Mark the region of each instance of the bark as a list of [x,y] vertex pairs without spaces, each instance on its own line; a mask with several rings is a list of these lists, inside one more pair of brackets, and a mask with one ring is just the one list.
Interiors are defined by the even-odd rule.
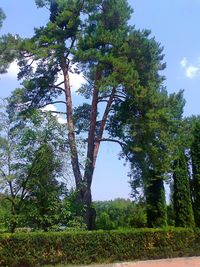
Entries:
[[73,116],[73,111],[71,94],[71,90],[69,80],[69,75],[67,66],[63,66],[62,68],[64,79],[65,96],[66,102],[67,125],[68,129],[68,135],[69,143],[71,154],[71,161],[73,172],[75,177],[76,187],[79,189],[82,182],[81,172],[80,169],[78,155],[76,143],[74,127]]
[[91,187],[92,179],[95,165],[94,164],[94,157],[95,139],[96,126],[97,118],[97,114],[98,96],[98,90],[95,86],[93,93],[92,103],[90,119],[90,126],[88,135],[88,139],[87,156],[85,169],[84,180],[89,188]]

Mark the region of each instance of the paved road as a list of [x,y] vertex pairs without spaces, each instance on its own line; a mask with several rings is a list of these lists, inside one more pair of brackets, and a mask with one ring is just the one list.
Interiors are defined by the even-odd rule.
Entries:
[[200,257],[191,257],[189,258],[184,258],[168,259],[158,260],[144,261],[134,262],[118,263],[106,265],[94,265],[97,267],[138,267],[200,267]]

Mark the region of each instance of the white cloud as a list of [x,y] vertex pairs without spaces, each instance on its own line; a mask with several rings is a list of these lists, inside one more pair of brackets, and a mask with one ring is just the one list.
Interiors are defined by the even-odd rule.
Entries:
[[70,79],[70,83],[71,85],[72,91],[76,92],[81,86],[82,84],[86,82],[86,81],[83,76],[82,74],[72,73],[69,74]]
[[[55,105],[51,104],[48,105],[40,109],[44,112],[53,111],[57,111],[57,109]],[[65,124],[67,122],[66,118],[63,118],[61,114],[59,114],[53,113],[57,119],[60,124]]]
[[67,122],[68,121],[64,118],[60,116],[62,115],[58,115],[57,118],[58,122],[61,124],[66,124]]
[[188,62],[186,57],[184,57],[180,62],[181,66],[184,68],[187,66]]
[[185,73],[186,77],[191,79],[197,76],[199,72],[200,68],[193,65],[191,65],[185,69]]
[[19,66],[17,65],[17,61],[15,61],[11,63],[8,69],[8,71],[6,75],[10,78],[15,79],[17,79],[17,75],[19,71]]
[[189,63],[186,57],[184,57],[180,62],[181,67],[184,69],[184,73],[187,78],[192,79],[196,77],[200,72],[200,63],[198,60],[196,64],[196,65]]
[[[83,76],[82,74],[73,73],[69,73],[70,84],[71,86],[71,91],[74,93],[76,93],[79,88],[80,88],[82,84],[86,82],[86,81]],[[58,84],[62,82],[63,82],[64,78],[63,80],[63,75],[61,74],[60,73],[58,77],[57,84]],[[64,89],[63,85],[62,86]]]
[[44,107],[40,109],[45,112],[46,110],[46,112],[51,111],[57,111],[57,108],[52,104],[48,104],[50,105],[47,105]]

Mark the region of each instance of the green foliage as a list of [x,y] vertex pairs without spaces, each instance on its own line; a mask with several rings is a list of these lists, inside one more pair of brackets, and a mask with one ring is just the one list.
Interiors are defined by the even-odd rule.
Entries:
[[[18,77],[23,80],[23,88],[14,92],[11,99],[10,110],[24,110],[41,107],[51,103],[64,92],[65,101],[55,101],[66,105],[69,135],[68,135],[71,157],[71,162],[76,182],[77,189],[81,191],[80,198],[90,209],[91,199],[91,187],[94,170],[99,147],[108,119],[108,114],[113,110],[114,119],[120,123],[123,119],[115,115],[128,106],[126,113],[129,112],[129,117],[122,126],[131,128],[125,141],[133,142],[131,146],[127,146],[130,152],[143,149],[142,160],[147,158],[146,170],[152,165],[155,172],[159,169],[160,173],[166,171],[166,167],[169,161],[168,144],[168,127],[163,122],[169,123],[168,108],[165,104],[166,92],[161,89],[163,78],[158,71],[164,70],[162,47],[150,35],[150,30],[139,31],[127,24],[132,14],[132,9],[129,5],[127,0],[96,0],[92,1],[74,0],[36,0],[37,7],[47,6],[50,11],[50,21],[43,27],[36,29],[33,37],[25,39],[19,46],[20,56],[19,60],[20,70]],[[83,106],[73,110],[71,98],[69,75],[70,71],[83,72],[86,82],[79,92],[87,98],[92,98],[91,105],[84,104]],[[88,131],[87,146],[84,173],[81,172],[78,151],[76,144],[76,134],[82,131]],[[147,180],[147,175],[141,167],[141,157],[139,165],[143,172],[143,185]],[[99,105],[104,102],[104,110],[101,117],[98,111],[103,109]],[[63,74],[63,80],[57,84],[59,75]],[[146,144],[139,144],[145,136]],[[134,127],[139,130],[136,137]],[[37,67],[33,67],[31,62],[35,62]],[[123,136],[117,134],[117,137],[123,139]],[[137,128],[137,123],[143,126]],[[63,81],[64,89],[60,86]],[[134,122],[131,122],[130,115]],[[127,150],[123,152],[127,155]]]
[[[54,226],[54,222],[65,220],[60,218],[58,214],[62,214],[68,223],[70,218],[72,226],[76,224],[81,227],[82,223],[79,219],[84,212],[87,223],[92,225],[92,220],[94,212],[91,207],[91,185],[100,144],[104,136],[105,129],[109,130],[110,137],[115,138],[123,144],[122,155],[131,162],[131,183],[134,197],[137,190],[142,194],[146,203],[148,225],[154,227],[165,226],[167,218],[164,187],[164,183],[172,169],[172,162],[177,159],[176,150],[184,138],[179,138],[178,128],[184,104],[183,92],[169,95],[163,85],[164,78],[159,72],[165,68],[163,49],[151,35],[150,30],[139,31],[127,24],[133,11],[126,0],[35,0],[37,7],[47,7],[50,12],[49,22],[43,27],[36,29],[32,38],[27,38],[22,41],[18,36],[7,35],[0,38],[0,73],[5,72],[11,62],[17,57],[20,68],[18,78],[23,80],[21,88],[14,91],[9,101],[8,113],[10,121],[7,139],[2,135],[0,139],[0,152],[3,159],[0,159],[1,185],[3,192],[9,196],[12,204],[12,218],[8,219],[14,226],[25,221],[21,211],[27,210],[33,224],[40,228],[46,229]],[[99,228],[110,229],[128,226],[142,226],[146,224],[144,212],[139,205],[125,207],[124,210],[119,206],[123,203],[117,203],[108,210],[104,210],[98,215],[97,222]],[[75,181],[79,201],[82,205],[81,209],[75,208],[66,198],[61,204],[61,188],[58,181],[62,173],[54,160],[54,156],[62,162],[69,154]],[[82,73],[87,80],[79,91],[84,97],[92,99],[91,104],[85,104],[73,109],[70,82],[70,72]],[[67,129],[58,124],[55,117],[51,117],[50,121],[42,118],[35,110],[50,104],[64,104],[67,112]],[[82,167],[76,134],[81,134],[86,144],[84,167]],[[135,211],[142,216],[132,219],[124,215],[125,209],[130,215]],[[4,15],[0,8],[0,26]],[[71,208],[69,213],[65,211],[63,204]],[[193,159],[193,173],[198,164]],[[19,120],[15,122],[16,114],[21,116]],[[4,161],[9,158],[9,162],[5,168]],[[113,220],[118,214],[117,221]],[[199,178],[195,175],[197,183]],[[194,198],[198,198],[197,192]]]
[[[6,73],[8,66],[9,68],[10,63],[14,61],[17,58],[18,54],[18,46],[20,42],[20,39],[18,35],[12,36],[14,35],[8,34],[6,35],[4,35],[0,36],[0,74]],[[3,20],[7,17],[1,7],[0,9],[0,29],[1,29],[3,22]]]
[[2,23],[3,21],[6,17],[4,11],[3,12],[2,8],[0,8],[0,29],[2,27]]
[[165,197],[165,193],[164,184],[162,178],[157,175],[152,171],[152,176],[149,181],[146,189],[146,201],[147,219],[147,223],[148,227],[165,227],[167,224],[167,209]]
[[175,222],[174,217],[175,216],[174,211],[174,207],[172,201],[167,207],[167,225],[169,226],[173,226],[173,227],[175,226]]
[[192,183],[193,189],[192,187],[193,194],[194,200],[193,198],[194,206],[194,211],[196,226],[200,227],[200,120],[198,119],[197,118],[194,122],[192,134],[193,136],[193,140],[191,146],[191,150],[192,164],[193,178]]
[[26,189],[27,193],[26,198],[26,204],[27,224],[33,228],[42,229],[46,231],[52,226],[59,223],[60,219],[61,211],[61,200],[60,198],[64,192],[62,187],[56,179],[57,173],[61,172],[60,171],[61,165],[56,158],[53,150],[51,146],[47,144],[42,144],[36,152],[34,160],[31,167],[31,177]]
[[6,34],[8,35],[4,35],[0,36],[0,74],[6,73],[7,70],[10,64],[11,63],[19,56],[18,51],[18,46],[21,41],[19,36],[17,35],[14,36],[10,34]]
[[144,206],[141,204],[136,204],[130,201],[131,200],[120,199],[116,199],[112,201],[102,201],[94,202],[94,207],[96,211],[96,229],[100,229],[109,230],[123,228],[141,228],[146,226],[146,214]]
[[180,227],[194,227],[194,217],[192,207],[192,202],[191,198],[189,181],[187,164],[187,160],[185,155],[183,151],[181,151],[179,157],[175,162],[173,177],[174,181],[174,187],[173,200],[174,208],[175,222],[175,226]]
[[40,229],[42,224],[52,225],[53,221],[57,223],[60,211],[58,212],[60,205],[60,198],[63,193],[61,189],[63,187],[57,179],[61,180],[63,173],[63,163],[68,157],[63,158],[62,154],[67,148],[63,148],[63,126],[58,123],[55,117],[39,112],[33,112],[29,118],[17,117],[11,117],[3,108],[0,117],[0,189],[4,194],[7,200],[10,204],[8,213],[3,220],[12,232],[16,227],[31,226],[35,225],[37,221],[37,228],[40,220]]
[[153,229],[132,230],[126,231],[122,230],[114,231],[102,231],[66,233],[27,233],[5,234],[0,234],[0,265],[5,266],[18,267],[39,266],[47,264],[53,264],[62,263],[79,265],[95,263],[136,260],[141,259],[154,259],[174,257],[200,255],[200,232],[187,229],[176,228],[178,229],[151,230]]
[[8,200],[7,200],[5,195],[4,194],[0,194],[0,232],[2,232],[7,230],[5,225],[5,221],[10,215],[10,208],[11,202],[10,204]]
[[[131,178],[131,184],[133,191],[132,195],[137,199],[138,193],[146,199],[148,223],[150,227],[157,226],[155,227],[166,225],[167,218],[164,187],[163,181],[166,180],[171,169],[171,161],[173,160],[177,144],[176,135],[178,123],[181,117],[184,104],[183,93],[182,91],[177,94],[168,95],[165,89],[160,88],[162,80],[160,77],[160,83],[157,79],[148,88],[144,85],[137,88],[131,93],[127,95],[126,100],[117,107],[117,112],[111,119],[111,134],[121,139],[127,144],[123,150],[125,156],[131,162],[132,170],[130,174]],[[147,85],[149,77],[145,78]]]
[[68,230],[73,231],[80,230],[84,230],[86,229],[86,225],[83,218],[83,215],[85,211],[85,207],[82,202],[78,201],[78,194],[77,190],[72,189],[68,192],[70,193],[63,199],[62,204],[64,208],[64,209],[68,211],[68,215],[67,220],[61,221],[62,225],[64,225]]

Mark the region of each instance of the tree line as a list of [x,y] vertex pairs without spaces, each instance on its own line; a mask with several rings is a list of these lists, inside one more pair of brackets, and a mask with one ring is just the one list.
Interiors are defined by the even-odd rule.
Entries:
[[[175,226],[194,227],[200,224],[199,197],[199,155],[200,151],[199,132],[200,122],[199,117],[183,118],[184,99],[182,91],[168,95],[161,72],[165,67],[163,49],[148,30],[138,30],[128,23],[133,11],[126,0],[36,0],[36,5],[40,8],[47,7],[49,11],[49,20],[46,25],[36,29],[31,39],[9,34],[0,37],[0,73],[5,73],[12,60],[17,60],[19,67],[18,79],[21,80],[21,87],[14,90],[9,98],[2,103],[0,149],[0,173],[2,198],[8,200],[11,217],[8,220],[12,232],[19,224],[47,230],[54,225],[65,225],[75,218],[90,230],[94,229],[97,212],[92,202],[91,185],[101,142],[114,142],[121,147],[121,156],[131,164],[130,175],[132,194],[135,201],[145,206],[148,227],[161,227],[167,225],[167,208],[164,182],[171,184],[171,216]],[[77,107],[72,106],[74,95],[71,88],[70,73],[82,74],[86,82],[79,88],[78,92],[86,101]],[[64,106],[58,111],[44,112],[44,108],[50,104]],[[75,186],[74,191],[70,193],[66,186],[69,175],[73,177]],[[66,117],[67,123],[61,124],[57,118],[62,115]],[[6,15],[0,9],[0,27]]]

